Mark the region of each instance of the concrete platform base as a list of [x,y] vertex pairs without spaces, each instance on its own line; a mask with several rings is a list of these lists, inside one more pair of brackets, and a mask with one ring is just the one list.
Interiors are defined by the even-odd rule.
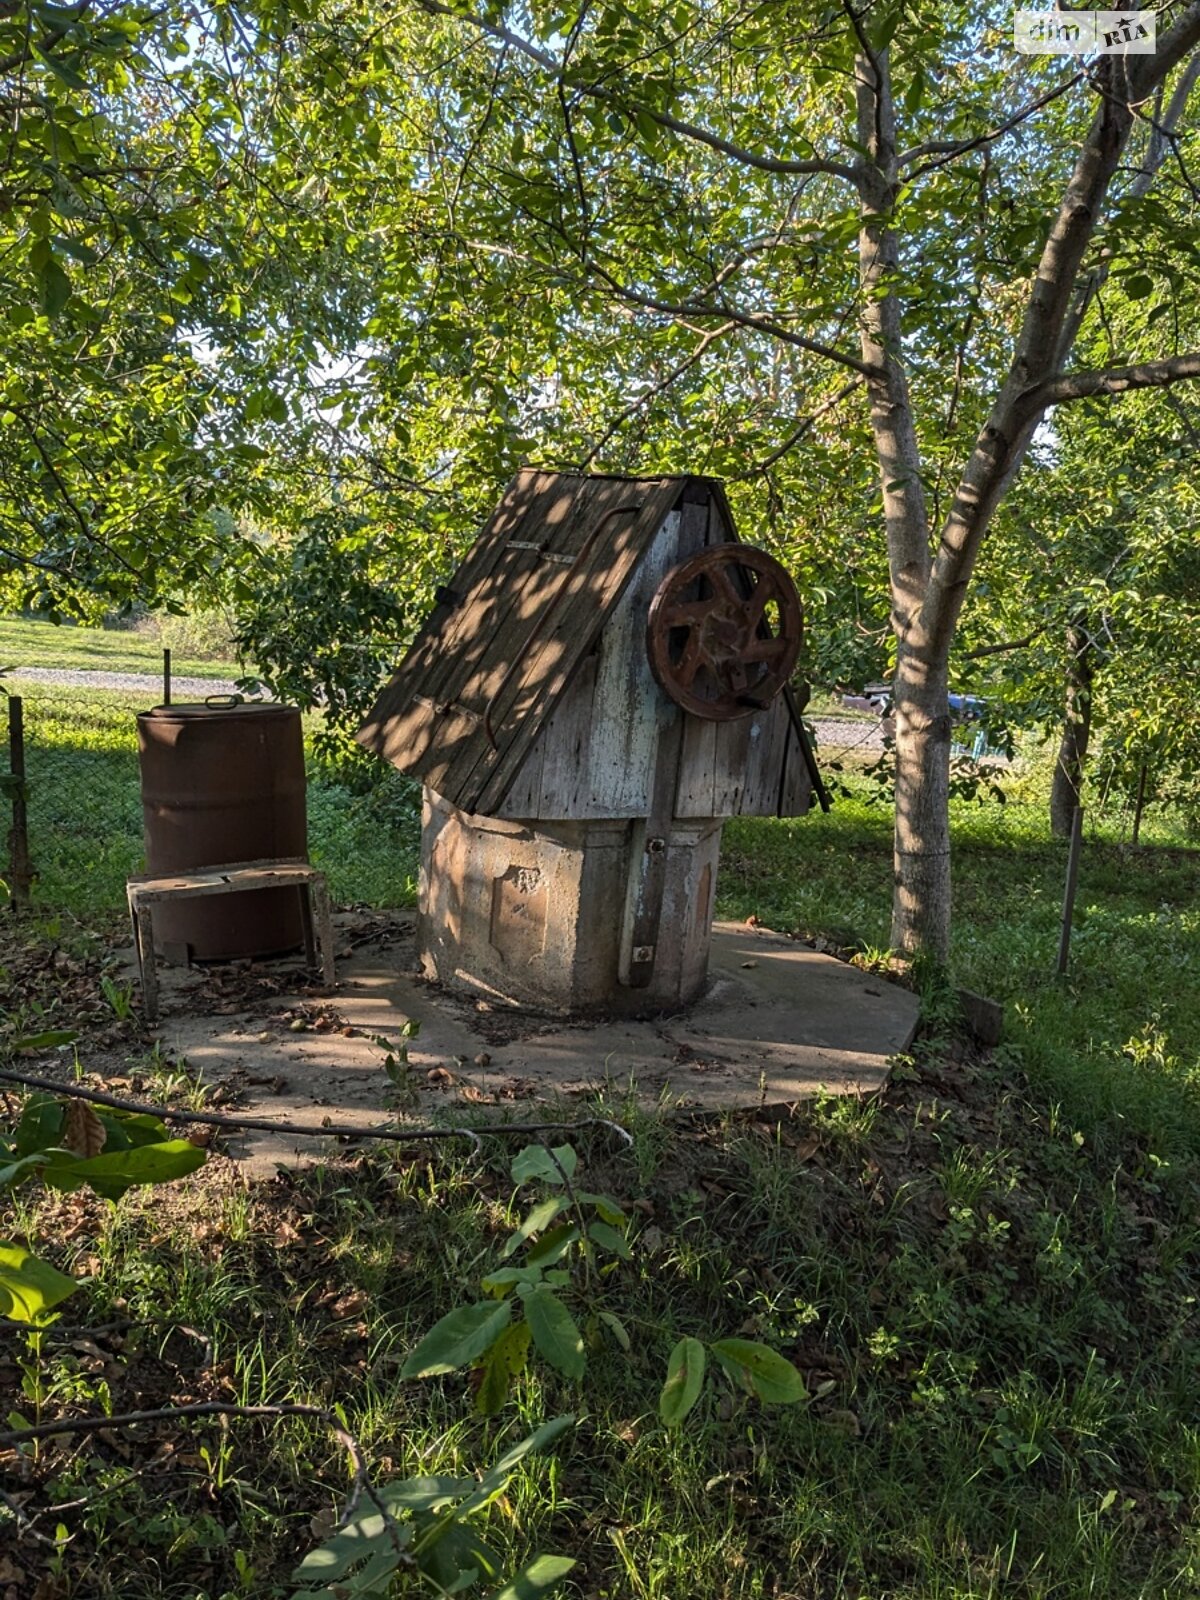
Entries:
[[[821,1092],[862,1095],[883,1084],[891,1057],[907,1048],[915,1030],[919,1002],[908,990],[764,930],[718,923],[713,930],[710,989],[686,1011],[640,1020],[618,1019],[572,1023],[497,1010],[450,994],[416,976],[412,921],[338,956],[338,989],[329,997],[273,995],[217,1014],[211,1000],[211,978],[171,969],[162,992],[162,1042],[234,1110],[317,1123],[324,1119],[366,1127],[398,1113],[417,1124],[493,1115],[533,1121],[552,1107],[569,1117],[580,1113],[580,1100],[598,1095],[618,1100],[631,1093],[647,1106],[714,1111],[788,1104]],[[282,1134],[252,1134],[236,1151],[259,1173],[328,1156],[327,1142]],[[399,1098],[384,1071],[382,1039],[396,1041],[409,1018],[421,1023]],[[328,1031],[293,1031],[293,1026],[320,1010]],[[353,914],[338,918],[344,941],[354,934]]]

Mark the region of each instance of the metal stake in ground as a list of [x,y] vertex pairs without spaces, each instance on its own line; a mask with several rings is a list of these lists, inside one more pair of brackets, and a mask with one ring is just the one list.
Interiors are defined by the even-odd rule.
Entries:
[[1068,964],[1072,926],[1073,911],[1075,900],[1082,838],[1083,808],[1077,805],[1073,814],[1068,856],[1067,875],[1063,902],[1061,931],[1056,970],[1059,975],[1065,974]]
[[1139,778],[1132,829],[1132,844],[1137,845],[1139,841],[1140,829],[1144,807],[1147,778],[1147,768],[1144,762],[1140,768]]
[[26,784],[23,719],[23,699],[19,696],[8,696],[9,749],[9,775],[6,787],[11,797],[12,823],[8,837],[9,865],[8,873],[11,902],[15,908],[28,906],[33,875],[28,844]]

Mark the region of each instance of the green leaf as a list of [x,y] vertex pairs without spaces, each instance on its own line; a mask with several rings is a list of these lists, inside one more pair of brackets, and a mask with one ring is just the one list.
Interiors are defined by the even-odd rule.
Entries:
[[516,1285],[522,1283],[536,1284],[542,1280],[542,1271],[535,1267],[510,1267],[498,1269],[481,1280],[481,1288],[490,1295],[499,1289],[501,1295],[506,1294]]
[[895,10],[885,17],[873,42],[874,48],[879,51],[886,49],[891,42],[903,18],[903,9],[900,5]]
[[711,1349],[724,1369],[744,1389],[766,1403],[777,1404],[793,1404],[806,1398],[806,1391],[800,1374],[793,1364],[777,1352],[759,1343],[733,1338],[712,1343]]
[[604,1222],[595,1222],[588,1227],[588,1235],[594,1242],[625,1260],[631,1259],[630,1246],[622,1233]]
[[628,1222],[628,1216],[610,1197],[580,1190],[577,1195],[579,1203],[593,1206],[604,1221],[614,1226],[625,1226]]
[[43,1158],[40,1150],[10,1163],[0,1168],[0,1188],[12,1187],[26,1176],[31,1176],[41,1165]]
[[169,1141],[165,1125],[158,1117],[145,1113],[123,1112],[97,1107],[97,1114],[106,1131],[105,1152],[128,1149]]
[[60,1272],[49,1263],[34,1256],[22,1246],[0,1241],[0,1315],[11,1321],[26,1324],[36,1324],[45,1320],[47,1313],[73,1292],[77,1286],[74,1280]]
[[11,1042],[11,1048],[16,1051],[27,1050],[39,1050],[64,1046],[75,1042],[79,1036],[77,1030],[49,1030],[31,1035],[19,1036]]
[[1154,280],[1148,275],[1141,273],[1137,273],[1125,279],[1124,285],[1126,293],[1131,299],[1145,299],[1154,291]]
[[507,1240],[502,1251],[502,1257],[508,1257],[526,1240],[536,1233],[542,1232],[570,1203],[564,1196],[554,1196],[542,1202],[531,1210],[514,1233]]
[[537,1597],[549,1594],[576,1564],[575,1559],[562,1556],[538,1555],[506,1585],[489,1596],[487,1600],[537,1600]]
[[547,1361],[568,1378],[579,1379],[587,1366],[582,1334],[567,1308],[552,1290],[544,1286],[528,1288],[522,1284],[520,1292],[534,1344]]
[[662,1422],[669,1428],[678,1426],[694,1406],[702,1390],[706,1363],[706,1353],[703,1345],[697,1338],[686,1336],[676,1344],[668,1360],[667,1377],[660,1396],[659,1411]]
[[445,1316],[427,1333],[410,1354],[401,1371],[401,1378],[427,1377],[455,1371],[478,1359],[495,1341],[509,1323],[511,1316],[511,1301],[504,1299],[457,1308]]
[[436,1594],[457,1594],[485,1579],[495,1579],[501,1573],[502,1559],[482,1539],[473,1526],[464,1524],[457,1514],[442,1519],[420,1535],[412,1548],[419,1570],[434,1582]]
[[55,76],[68,87],[83,93],[90,93],[91,86],[64,60],[49,50],[45,50],[35,47],[35,54]]
[[551,1151],[540,1145],[531,1145],[519,1152],[512,1162],[511,1175],[513,1182],[519,1185],[535,1179],[557,1185],[563,1183],[564,1172],[568,1181],[573,1178],[579,1160],[574,1149],[568,1145],[556,1147]]
[[72,287],[70,278],[55,259],[50,258],[39,273],[40,285],[40,301],[43,314],[52,319],[57,317],[65,307],[71,295]]
[[581,1236],[579,1228],[570,1223],[562,1223],[545,1234],[529,1251],[526,1257],[527,1264],[531,1266],[548,1266],[560,1259]]
[[476,1397],[474,1409],[478,1415],[496,1415],[507,1401],[512,1378],[518,1375],[525,1367],[531,1340],[529,1323],[522,1321],[510,1325],[500,1336],[487,1353],[482,1364],[483,1377]]
[[601,1311],[598,1315],[598,1320],[609,1328],[619,1346],[625,1353],[629,1353],[631,1349],[631,1344],[627,1330],[621,1319],[611,1312]]
[[459,1516],[465,1516],[482,1507],[495,1495],[502,1491],[515,1468],[527,1455],[543,1450],[576,1422],[574,1414],[563,1414],[542,1425],[508,1451],[487,1471],[479,1482],[476,1492],[459,1506]]
[[171,1140],[161,1143],[147,1144],[122,1150],[106,1151],[94,1157],[83,1159],[73,1158],[68,1151],[51,1151],[43,1170],[43,1179],[50,1187],[71,1192],[86,1184],[106,1199],[119,1199],[129,1188],[139,1185],[174,1181],[198,1169],[206,1160],[205,1150],[186,1140]]
[[13,1152],[20,1156],[43,1152],[55,1145],[60,1135],[65,1113],[62,1101],[51,1095],[39,1092],[30,1096],[25,1102],[13,1135]]
[[377,1496],[389,1510],[402,1509],[416,1511],[438,1510],[461,1499],[475,1489],[475,1478],[457,1478],[430,1476],[400,1480],[376,1486]]
[[373,1508],[370,1512],[352,1520],[316,1549],[310,1552],[292,1572],[293,1581],[300,1583],[319,1583],[323,1587],[298,1593],[292,1600],[323,1600],[336,1594],[340,1600],[363,1599],[386,1592],[385,1581],[400,1565],[402,1551],[411,1541],[414,1532],[410,1523],[397,1524]]

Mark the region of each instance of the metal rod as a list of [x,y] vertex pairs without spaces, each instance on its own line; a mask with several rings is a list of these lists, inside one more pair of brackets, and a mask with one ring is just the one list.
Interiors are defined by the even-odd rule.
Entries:
[[27,800],[22,697],[13,695],[8,697],[9,753],[12,823],[8,838],[9,858],[9,887],[12,905],[16,908],[28,906],[33,875],[29,855],[27,815]]
[[1075,902],[1082,837],[1083,808],[1077,805],[1073,814],[1068,856],[1067,875],[1063,900],[1062,923],[1056,968],[1058,975],[1066,974],[1069,957],[1073,912]]
[[1132,844],[1137,845],[1139,838],[1140,828],[1144,806],[1147,775],[1147,768],[1144,762],[1140,769],[1139,778],[1132,829]]
[[171,648],[163,648],[163,705],[168,707],[171,703]]

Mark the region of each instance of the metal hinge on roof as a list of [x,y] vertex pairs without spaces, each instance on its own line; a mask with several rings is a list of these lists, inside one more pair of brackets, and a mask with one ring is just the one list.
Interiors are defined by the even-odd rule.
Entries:
[[480,714],[456,701],[437,702],[423,695],[413,695],[413,701],[438,715],[456,714],[476,724],[482,721]]

